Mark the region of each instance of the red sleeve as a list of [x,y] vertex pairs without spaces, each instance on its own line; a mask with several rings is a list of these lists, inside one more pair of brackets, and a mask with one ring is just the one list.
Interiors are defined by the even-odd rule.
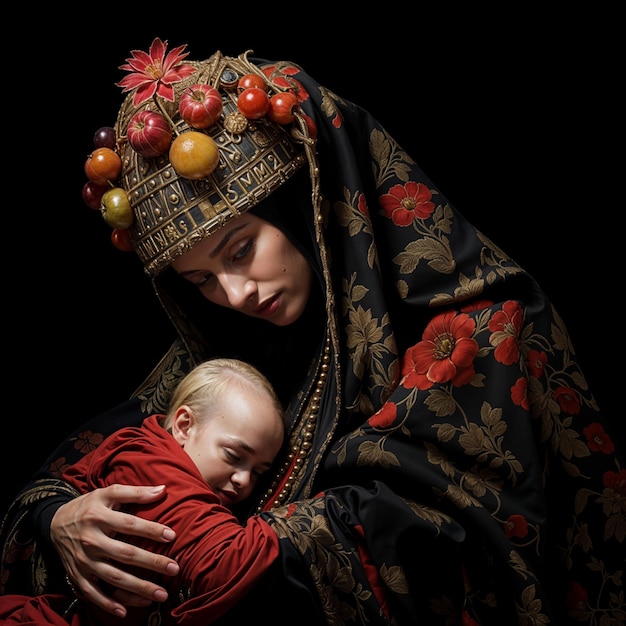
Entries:
[[[158,423],[158,415],[146,419],[142,428],[126,428],[109,437],[93,452],[66,471],[65,478],[83,491],[115,483],[142,485],[167,484],[166,496],[159,502],[133,507],[132,512],[146,519],[157,520],[175,530],[178,538],[171,544],[158,544],[160,552],[166,553],[181,565],[181,574],[169,584],[169,579],[161,582],[174,589],[187,584],[191,589],[192,598],[174,611],[175,617],[180,624],[206,624],[218,617],[242,597],[260,578],[279,554],[278,537],[260,517],[252,517],[242,526],[229,509],[221,505],[217,496],[208,486],[187,454]],[[155,552],[155,544],[134,537],[131,542]]]

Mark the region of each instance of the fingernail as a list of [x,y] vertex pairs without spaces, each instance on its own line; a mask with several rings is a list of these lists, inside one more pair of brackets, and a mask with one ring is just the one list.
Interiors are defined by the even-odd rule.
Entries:
[[155,600],[159,602],[163,602],[167,600],[168,594],[163,590],[156,590],[153,596]]
[[167,567],[166,568],[166,572],[171,575],[175,575],[178,574],[180,568],[179,567],[177,563],[168,563]]
[[164,488],[165,490],[165,485],[161,485],[153,487],[150,488],[150,492],[153,494],[157,494],[163,492]]
[[124,618],[126,617],[126,612],[124,609],[120,608],[115,608],[113,612],[116,615],[119,617]]
[[176,533],[172,530],[168,528],[163,531],[163,539],[169,541],[171,541],[175,539],[176,535]]

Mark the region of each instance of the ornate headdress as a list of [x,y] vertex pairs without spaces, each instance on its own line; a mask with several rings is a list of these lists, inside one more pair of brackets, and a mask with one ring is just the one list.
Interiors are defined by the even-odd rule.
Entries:
[[[182,63],[187,54],[183,45],[166,53],[168,43],[156,38],[147,52],[135,51],[121,68],[130,72],[118,85],[129,93],[120,109],[115,128],[104,127],[95,134],[95,149],[84,164],[88,180],[82,195],[91,207],[96,203],[113,230],[113,241],[119,248],[136,250],[149,276],[155,276],[178,257],[233,218],[255,206],[291,177],[307,162],[313,179],[318,175],[314,147],[316,131],[314,122],[300,109],[299,103],[306,95],[301,84],[291,77],[293,66],[273,66],[263,69],[248,60],[249,51],[236,58],[227,57],[217,52],[205,61]],[[313,198],[318,185],[313,181]]]

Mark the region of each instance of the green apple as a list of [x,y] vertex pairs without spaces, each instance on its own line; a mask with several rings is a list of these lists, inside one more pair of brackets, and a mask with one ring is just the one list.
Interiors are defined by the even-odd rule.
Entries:
[[127,229],[133,224],[134,217],[127,193],[124,189],[117,187],[113,187],[104,193],[101,200],[101,211],[104,219],[108,225],[115,229]]

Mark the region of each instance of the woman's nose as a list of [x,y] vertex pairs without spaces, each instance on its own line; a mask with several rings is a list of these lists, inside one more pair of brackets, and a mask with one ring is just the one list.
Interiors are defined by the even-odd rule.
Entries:
[[229,275],[230,276],[223,276],[220,281],[224,290],[228,302],[231,307],[236,309],[244,306],[251,296],[257,293],[256,282],[245,277]]

